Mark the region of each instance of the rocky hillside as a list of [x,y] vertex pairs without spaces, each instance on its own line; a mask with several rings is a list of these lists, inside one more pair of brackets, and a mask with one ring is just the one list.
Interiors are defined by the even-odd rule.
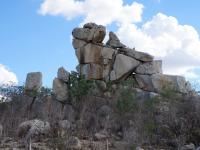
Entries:
[[58,150],[141,150],[199,150],[200,142],[200,100],[197,94],[183,77],[162,74],[162,60],[155,60],[151,55],[126,47],[113,32],[109,32],[109,39],[106,44],[102,43],[106,35],[106,31],[105,27],[91,23],[87,23],[81,28],[76,28],[72,31],[73,41],[73,45],[79,63],[77,67],[77,71],[69,72],[62,67],[58,69],[57,77],[54,79],[52,90],[42,87],[42,73],[38,72],[28,73],[25,86],[17,92],[15,91],[9,93],[10,100],[6,102],[0,103],[0,149],[19,149]]

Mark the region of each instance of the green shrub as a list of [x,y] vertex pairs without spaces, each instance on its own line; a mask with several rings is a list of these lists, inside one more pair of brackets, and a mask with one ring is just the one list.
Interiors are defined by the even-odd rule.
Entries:
[[91,80],[87,80],[82,76],[77,75],[79,74],[72,74],[70,75],[69,86],[69,93],[72,99],[75,98],[75,100],[80,100],[83,96],[87,95],[89,91],[93,86],[93,81]]

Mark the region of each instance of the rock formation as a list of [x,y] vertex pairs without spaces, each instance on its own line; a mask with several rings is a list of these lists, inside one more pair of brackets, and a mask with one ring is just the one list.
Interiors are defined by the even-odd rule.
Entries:
[[109,39],[106,44],[106,45],[101,42],[104,40],[106,30],[105,27],[97,25],[94,23],[87,23],[81,28],[75,28],[72,33],[73,37],[73,45],[77,57],[79,62],[77,69],[80,75],[85,76],[86,79],[102,80],[107,81],[111,81],[115,82],[118,81],[123,80],[133,75],[134,79],[136,82],[135,88],[136,87],[146,91],[159,93],[165,88],[169,87],[180,93],[188,93],[192,90],[189,83],[181,76],[175,76],[162,74],[162,60],[154,60],[154,57],[149,54],[142,52],[137,51],[129,48],[120,42],[119,38],[112,32],[109,33]]
[[27,76],[26,80],[25,87],[26,92],[36,92],[36,93],[40,91],[42,86],[42,73],[40,72],[30,72],[32,73],[28,73]]
[[[186,94],[193,92],[189,82],[186,81],[184,77],[171,75],[167,75],[162,73],[162,60],[154,60],[154,57],[152,55],[129,48],[121,42],[115,33],[110,32],[108,41],[104,45],[103,41],[106,35],[106,29],[104,26],[98,25],[94,23],[87,23],[81,28],[75,28],[72,32],[73,40],[72,44],[75,50],[76,55],[79,63],[76,69],[79,75],[84,77],[89,80],[97,80],[102,83],[110,82],[117,83],[130,77],[134,82],[133,87],[137,90],[135,90],[138,95],[155,95],[160,93],[165,89],[169,88],[179,93]],[[57,77],[54,79],[53,84],[52,92],[57,100],[61,102],[65,102],[69,97],[69,83],[70,73],[60,66],[57,73]],[[42,84],[42,74],[39,72],[28,73],[24,90],[37,92],[40,91]]]

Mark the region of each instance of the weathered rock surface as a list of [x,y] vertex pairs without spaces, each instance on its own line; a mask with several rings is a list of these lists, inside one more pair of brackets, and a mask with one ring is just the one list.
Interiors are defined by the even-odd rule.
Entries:
[[42,86],[42,73],[40,72],[31,72],[33,73],[28,73],[27,76],[25,86],[25,90],[28,91],[39,92]]
[[101,65],[97,64],[82,64],[78,67],[78,71],[81,75],[85,76],[86,79],[102,79],[103,77],[103,69]]
[[123,53],[123,54],[136,59],[143,62],[149,62],[153,61],[154,57],[152,55],[142,52],[137,51],[134,49],[126,48],[122,48],[118,50]]
[[195,150],[195,146],[192,142],[191,144],[185,145],[182,147],[181,146],[181,150]]
[[150,75],[140,75],[136,74],[135,77],[136,80],[140,88],[147,91],[155,92],[159,93],[163,91],[164,90],[169,89],[173,90],[177,92],[183,93],[187,93],[190,92],[191,88],[188,82],[186,82],[185,78],[180,76],[167,75],[157,74],[149,76]]
[[141,64],[136,68],[135,73],[140,74],[152,75],[153,74],[161,74],[162,72],[162,61],[158,60],[154,60],[156,61],[148,62]]
[[127,47],[125,45],[121,43],[119,39],[116,35],[115,33],[111,32],[109,34],[109,39],[106,44],[106,45],[110,46],[114,48],[122,48]]
[[79,61],[79,63],[83,64],[90,63],[100,63],[101,56],[101,52],[102,48],[103,47],[90,43],[85,46],[76,50],[76,54]]
[[61,66],[58,70],[57,75],[58,79],[59,79],[65,82],[68,82],[69,80],[70,73],[67,71],[62,67]]
[[82,40],[77,39],[73,39],[72,46],[73,44],[74,49],[77,49],[82,47],[86,45],[88,43]]
[[120,54],[119,53],[116,57],[115,62],[113,67],[113,71],[111,75],[110,80],[116,80],[126,76],[126,77],[129,76],[140,63],[140,62],[134,59],[124,55]]
[[82,40],[87,42],[100,43],[104,40],[106,34],[106,30],[104,26],[93,24],[95,23],[87,23],[89,24],[85,24],[83,28],[75,28],[72,32],[73,37],[77,39]]
[[50,128],[50,124],[48,122],[44,122],[40,120],[35,119],[35,120],[26,121],[20,124],[18,128],[18,136],[21,137],[25,137],[26,139],[31,138],[37,137],[41,135],[47,136],[49,134]]
[[[135,48],[131,49],[126,46],[127,45],[122,44],[116,34],[112,32],[109,33],[109,41],[105,44],[102,43],[105,37],[106,31],[105,27],[94,23],[87,23],[81,28],[75,28],[72,33],[73,39],[73,46],[75,50],[76,55],[78,59],[79,63],[77,67],[77,71],[80,76],[84,76],[86,79],[99,80],[103,82],[113,82],[118,81],[125,80],[129,77],[133,76],[137,84],[133,85],[139,90],[136,90],[138,97],[146,97],[150,98],[155,96],[167,88],[170,88],[178,92],[186,94],[187,93],[191,93],[192,89],[189,83],[186,82],[185,78],[178,76],[162,75],[162,60],[154,60],[154,57],[152,55],[142,52],[136,51]],[[59,68],[57,77],[54,81],[53,86],[53,93],[59,101],[66,101],[68,98],[68,82],[70,74],[63,68]],[[102,94],[106,97],[111,97],[112,94],[104,88],[104,84],[100,89],[104,92]]]
[[58,101],[62,101],[62,102],[67,100],[69,95],[68,94],[68,85],[66,83],[61,80],[57,78],[55,78],[53,82],[53,87],[52,92],[55,96]]

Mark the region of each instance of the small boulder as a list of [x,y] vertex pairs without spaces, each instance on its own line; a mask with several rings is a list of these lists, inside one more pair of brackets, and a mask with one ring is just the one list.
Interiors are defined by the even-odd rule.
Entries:
[[110,32],[109,35],[109,39],[106,44],[107,45],[114,48],[125,48],[126,46],[120,42],[119,38],[118,38],[114,32]]
[[42,73],[40,72],[30,72],[32,73],[28,73],[27,76],[25,86],[25,91],[30,92],[39,92],[41,90],[42,84]]
[[154,60],[156,61],[148,62],[141,64],[136,68],[135,73],[140,74],[145,74],[149,75],[156,74],[161,74],[162,72],[162,61],[160,60]]
[[67,71],[62,67],[61,66],[58,70],[57,75],[58,79],[59,79],[67,83],[69,80],[70,73]]
[[109,136],[107,132],[108,131],[103,130],[101,131],[97,133],[96,132],[94,136],[95,140],[99,141],[106,140],[108,137],[109,139]]
[[50,131],[50,124],[47,122],[45,122],[40,120],[34,119],[36,120],[32,120],[26,121],[20,124],[18,128],[18,136],[20,137],[24,137],[28,139],[29,138],[38,138],[38,136],[48,136],[48,135]]
[[195,150],[195,145],[193,143],[189,143],[191,144],[185,145],[182,147],[181,146],[181,150]]
[[66,146],[67,149],[80,150],[82,146],[81,143],[81,141],[76,137],[70,137],[67,142],[66,144],[67,148]]
[[57,78],[55,78],[53,82],[53,87],[52,92],[55,96],[57,100],[62,102],[67,100],[69,95],[68,92],[68,85],[64,82],[61,80]]

